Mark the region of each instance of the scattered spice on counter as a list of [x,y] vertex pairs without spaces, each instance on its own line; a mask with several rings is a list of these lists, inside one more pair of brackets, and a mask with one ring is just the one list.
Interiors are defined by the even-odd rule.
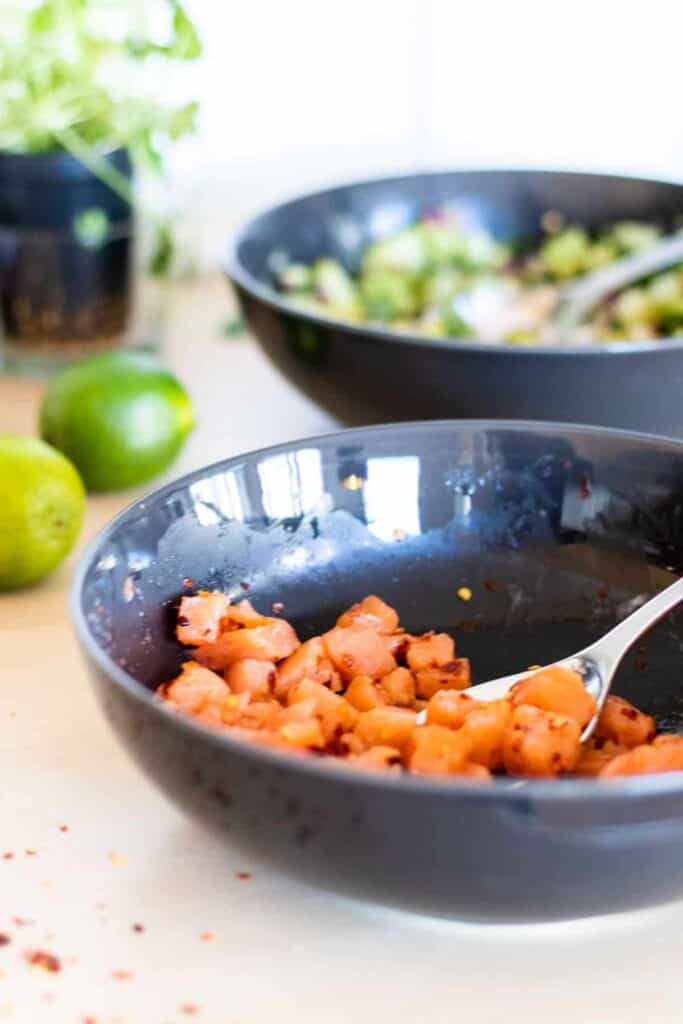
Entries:
[[126,859],[125,855],[115,852],[109,853],[109,859],[112,864],[117,865],[121,865],[125,863]]
[[132,931],[139,934],[144,932],[146,930],[145,929],[143,925],[139,923],[135,923],[130,927],[132,927]]
[[215,934],[209,931],[201,933],[200,937],[201,941],[209,943],[215,941]]
[[237,879],[243,881],[250,880],[252,877],[252,873],[248,871],[237,871],[236,874]]
[[65,833],[69,831],[69,826],[63,824],[59,826],[59,831],[63,833]]
[[97,1019],[93,1016],[85,1016],[82,1020],[82,1024],[97,1024]]
[[33,969],[55,974],[61,970],[61,963],[58,957],[48,952],[39,950],[25,952],[25,959],[30,964]]
[[14,853],[8,851],[8,852],[3,853],[3,859],[7,861],[12,860],[14,857]]
[[3,946],[8,945],[11,941],[10,937],[4,933],[0,933],[0,947]]
[[18,927],[29,926],[35,923],[33,920],[14,915],[12,919],[13,924]]
[[25,855],[29,857],[34,857],[38,855],[36,850],[30,849],[26,849],[25,851]]
[[180,1006],[180,1012],[187,1016],[191,1016],[196,1015],[199,1011],[198,1005],[187,1003]]
[[129,980],[133,977],[133,973],[131,971],[124,969],[117,969],[112,972],[112,977],[114,980],[121,981]]

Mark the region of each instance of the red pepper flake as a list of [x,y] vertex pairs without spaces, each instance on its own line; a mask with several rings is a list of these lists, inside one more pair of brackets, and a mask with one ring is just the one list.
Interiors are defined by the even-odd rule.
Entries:
[[484,580],[484,586],[487,591],[492,593],[497,591],[498,587],[497,583],[492,580]]
[[237,879],[242,881],[246,881],[252,879],[252,873],[247,871],[237,871],[236,874]]
[[272,612],[275,614],[279,614],[283,612],[285,605],[281,602],[274,602],[272,605]]
[[30,951],[25,954],[25,958],[30,965],[36,969],[51,973],[58,973],[61,969],[61,964],[59,959],[54,955],[44,951],[37,950],[35,951]]
[[241,581],[240,586],[244,591],[248,591],[250,588],[250,584],[247,582]]
[[19,927],[32,925],[34,922],[30,919],[26,919],[16,915],[12,917],[12,921],[15,926]]
[[69,831],[69,826],[63,824],[59,826],[59,831],[63,833],[65,833]]
[[192,589],[195,585],[195,581],[191,578],[187,577],[183,579],[183,586],[187,589]]
[[128,970],[122,969],[118,969],[113,971],[112,972],[112,978],[119,981],[130,980],[133,976],[132,972]]
[[82,1020],[82,1024],[97,1024],[97,1019],[93,1016],[85,1016]]
[[14,857],[14,853],[9,851],[4,853],[3,854],[3,859],[7,861],[12,860]]
[[139,933],[143,933],[145,929],[143,925],[139,923],[135,923],[130,927],[132,927],[132,931],[139,934]]
[[25,855],[29,857],[33,857],[37,856],[37,851],[30,849],[26,849],[25,851]]
[[0,933],[0,947],[3,946],[8,945],[11,941],[10,937],[4,933]]
[[598,590],[598,596],[600,600],[606,600],[609,595],[609,590],[606,584],[602,584]]
[[180,1012],[187,1016],[191,1016],[195,1015],[199,1012],[199,1008],[196,1004],[186,1003],[180,1006]]
[[201,941],[209,943],[215,941],[215,933],[206,931],[200,934]]
[[591,491],[589,477],[585,474],[581,476],[580,491],[580,496],[582,500],[587,500],[591,495]]
[[96,614],[102,614],[105,610],[104,606],[102,603],[98,603],[97,605],[96,603],[94,610]]

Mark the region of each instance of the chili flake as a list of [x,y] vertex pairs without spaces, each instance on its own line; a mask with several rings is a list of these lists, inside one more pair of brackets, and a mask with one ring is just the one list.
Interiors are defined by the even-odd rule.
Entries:
[[3,855],[3,859],[8,861],[13,859],[14,857],[14,853],[10,852],[5,852]]
[[61,969],[61,962],[56,956],[48,952],[37,950],[35,951],[30,951],[25,954],[25,958],[30,965],[35,969],[44,971],[50,973],[58,973]]
[[132,972],[128,970],[122,969],[117,969],[112,972],[112,978],[115,980],[130,980],[133,976]]
[[11,940],[9,936],[3,933],[0,933],[0,946],[4,946],[10,944]]
[[143,925],[139,923],[134,923],[132,926],[132,931],[136,933],[141,933],[145,930]]
[[252,873],[247,871],[236,871],[236,877],[240,880],[244,881],[252,879]]
[[186,1003],[181,1005],[180,1010],[184,1015],[191,1016],[197,1014],[199,1009],[195,1004]]
[[204,932],[200,934],[201,941],[206,942],[213,942],[215,939],[215,934],[212,932]]
[[118,866],[124,863],[126,859],[124,854],[113,852],[109,854],[109,859],[111,863]]
[[63,824],[59,826],[59,831],[63,833],[64,833],[68,832],[69,828],[67,825]]

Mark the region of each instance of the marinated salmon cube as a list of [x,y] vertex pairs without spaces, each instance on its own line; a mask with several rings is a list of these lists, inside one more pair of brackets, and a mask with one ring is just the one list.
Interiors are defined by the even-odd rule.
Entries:
[[398,667],[380,679],[379,688],[386,698],[386,702],[397,706],[412,707],[416,698],[415,681],[413,674],[406,667]]
[[416,671],[415,675],[416,681],[416,690],[419,697],[428,700],[437,692],[444,689],[457,690],[466,690],[471,684],[470,664],[467,658],[458,658],[438,668],[427,668]]
[[578,762],[581,750],[580,737],[581,729],[576,719],[550,712],[528,705],[523,705],[513,709],[509,725],[506,730],[503,747],[503,763],[508,774],[515,776],[543,777],[552,778],[565,774],[573,770]]
[[394,747],[390,746],[374,746],[366,750],[351,756],[351,761],[358,766],[367,768],[385,770],[390,768],[396,770],[400,769],[402,765],[400,752]]
[[336,625],[343,628],[359,625],[372,628],[381,633],[390,634],[395,632],[399,625],[399,618],[397,612],[375,595],[370,595],[350,608],[339,616]]
[[381,688],[381,683],[376,683],[368,676],[361,675],[353,678],[344,694],[346,701],[359,711],[368,711],[386,704],[384,692]]
[[221,721],[223,725],[230,726],[235,726],[241,723],[242,716],[249,705],[252,697],[248,691],[238,694],[229,693],[221,707]]
[[617,696],[609,695],[606,700],[598,720],[594,736],[598,738],[608,740],[628,748],[639,746],[651,740],[655,734],[655,723],[652,717],[641,712],[627,701]]
[[279,702],[273,700],[259,701],[251,700],[241,713],[239,717],[239,724],[246,728],[276,730],[283,724],[285,712]]
[[359,713],[343,698],[333,693],[324,685],[308,680],[303,680],[291,690],[288,698],[290,707],[302,702],[315,701],[314,714],[319,720],[324,738],[328,742],[353,729]]
[[468,713],[459,732],[470,741],[469,759],[492,771],[499,771],[503,765],[503,751],[505,736],[512,714],[512,710],[509,701],[503,699],[480,704]]
[[229,598],[223,593],[202,593],[191,596],[183,596],[180,602],[177,620],[176,635],[179,642],[189,645],[196,645],[214,642],[218,637],[221,631],[221,623],[228,610],[230,603]]
[[580,777],[595,777],[616,757],[626,752],[626,748],[607,740],[605,741],[592,739],[582,747],[580,758],[573,772]]
[[464,722],[469,713],[481,704],[466,693],[455,690],[442,689],[434,693],[427,703],[426,723],[430,725],[440,725],[455,729],[459,728]]
[[251,628],[265,624],[270,621],[269,617],[263,615],[254,609],[250,602],[245,599],[235,604],[230,604],[225,614],[223,626],[224,629]]
[[390,746],[402,751],[407,747],[416,724],[416,713],[407,709],[385,707],[359,713],[354,730],[355,735],[361,740],[366,748],[377,746]]
[[510,697],[514,706],[529,705],[568,716],[577,720],[582,728],[586,726],[595,713],[597,705],[592,695],[587,691],[582,679],[577,673],[561,666],[552,666],[534,673],[517,683],[510,691]]
[[613,778],[623,776],[658,773],[683,770],[683,743],[670,742],[639,745],[610,760],[599,773],[599,778]]
[[374,630],[355,627],[335,627],[324,635],[323,638],[329,659],[347,685],[356,675],[366,675],[372,678],[380,678],[397,668],[395,660],[388,650],[385,639]]
[[289,745],[296,748],[324,749],[325,743],[320,724],[317,719],[313,718],[299,722],[289,722],[280,728],[279,734],[285,741]]
[[241,628],[221,634],[216,642],[198,647],[194,653],[196,660],[203,665],[211,669],[224,670],[235,662],[246,659],[277,662],[287,657],[300,645],[293,628],[285,621],[280,619],[268,619],[265,625],[248,628]]
[[462,735],[462,730],[454,730],[440,725],[424,725],[413,730],[407,750],[407,764],[411,771],[421,774],[445,775],[462,772],[468,760],[470,751],[470,741]]
[[220,721],[220,709],[230,693],[228,686],[220,676],[193,661],[188,661],[182,667],[180,675],[170,683],[160,688],[160,693],[180,709],[190,714],[199,715],[209,706],[215,707]]
[[232,693],[249,692],[254,699],[271,695],[276,678],[275,666],[273,662],[250,659],[243,659],[232,664],[225,670],[224,678]]
[[316,637],[303,643],[290,655],[278,665],[275,687],[275,694],[279,699],[286,698],[290,689],[305,678],[311,679],[329,686],[332,690],[337,691],[342,688],[341,679],[328,657],[326,649],[321,637]]
[[426,669],[439,668],[453,663],[455,658],[455,647],[453,639],[447,634],[443,633],[428,634],[420,637],[411,637],[408,643],[406,654],[406,660],[409,668],[416,672]]

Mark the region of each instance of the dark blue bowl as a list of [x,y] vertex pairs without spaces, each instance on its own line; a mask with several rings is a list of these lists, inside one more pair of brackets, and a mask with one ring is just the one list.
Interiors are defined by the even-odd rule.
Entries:
[[[683,774],[671,774],[604,783],[588,781],[523,782],[500,779],[490,785],[365,773],[330,759],[290,757],[217,734],[162,707],[153,689],[176,672],[184,654],[172,636],[175,611],[188,576],[197,588],[221,588],[267,611],[276,600],[304,638],[330,625],[342,608],[374,591],[396,606],[409,630],[450,629],[480,681],[569,653],[594,639],[642,597],[661,588],[679,572],[683,555],[683,442],[590,428],[475,422],[433,422],[348,431],[226,460],[172,484],[128,508],[101,533],[81,560],[72,591],[72,615],[99,700],[116,733],[146,773],[189,814],[219,829],[229,843],[255,848],[318,884],[432,914],[498,920],[552,919],[634,908],[683,895]],[[661,725],[675,729],[683,712],[680,680],[683,619],[675,614],[657,626],[620,669],[616,690],[658,716]],[[455,596],[463,584],[473,591],[466,604]]]
[[570,222],[594,228],[619,220],[651,220],[671,231],[683,211],[683,185],[621,176],[536,170],[476,170],[421,174],[359,182],[304,196],[276,207],[249,221],[239,233],[225,265],[251,330],[275,365],[308,396],[349,425],[447,417],[546,420],[589,423],[683,437],[683,338],[562,347],[484,344],[465,339],[430,338],[363,323],[348,323],[304,310],[288,301],[274,286],[273,255],[284,252],[293,260],[307,262],[330,254],[354,271],[368,242],[389,234],[446,204],[500,239],[531,242],[539,236],[542,215],[549,210],[560,210]]

